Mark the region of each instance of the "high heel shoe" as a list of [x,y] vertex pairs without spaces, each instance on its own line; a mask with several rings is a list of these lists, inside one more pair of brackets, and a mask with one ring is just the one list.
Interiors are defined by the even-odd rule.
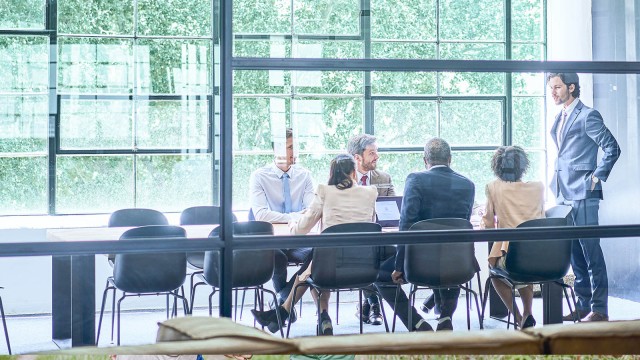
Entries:
[[[283,306],[278,306],[278,308],[266,311],[260,311],[253,309],[251,311],[256,320],[261,326],[266,327],[273,333],[279,331],[282,327],[284,323],[289,317],[289,313]],[[278,323],[278,316],[275,311],[278,311],[280,318],[280,323]]]
[[533,327],[536,325],[536,322],[533,316],[532,315],[528,315],[522,323],[521,328],[522,329]]

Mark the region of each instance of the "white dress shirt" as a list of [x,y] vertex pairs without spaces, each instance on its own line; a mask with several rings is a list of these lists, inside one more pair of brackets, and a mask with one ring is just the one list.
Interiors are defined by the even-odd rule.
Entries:
[[314,198],[314,188],[310,172],[304,168],[298,165],[294,165],[288,170],[292,208],[292,213],[284,213],[284,202],[283,183],[282,179],[284,172],[273,163],[256,170],[251,174],[250,181],[250,202],[253,213],[256,220],[274,223],[287,223],[291,220],[300,216],[298,213],[308,207]]
[[[356,171],[357,175],[357,180],[358,184],[362,186],[366,186],[371,185],[371,171],[369,171],[363,174],[364,173],[360,173],[357,169]],[[362,176],[363,176],[365,175],[367,176],[366,181],[366,183],[361,183]]]

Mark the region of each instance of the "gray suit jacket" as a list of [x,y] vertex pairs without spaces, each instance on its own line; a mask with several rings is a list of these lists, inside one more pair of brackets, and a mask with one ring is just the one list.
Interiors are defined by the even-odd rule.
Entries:
[[[559,145],[555,134],[561,118],[561,112],[557,115],[551,130],[551,135],[558,149],[558,156],[555,163],[555,169],[553,179],[550,185],[551,189],[557,198],[560,194],[567,200],[580,200],[588,198],[602,198],[602,182],[607,180],[610,173],[621,152],[618,144],[615,138],[604,124],[602,116],[598,111],[588,107],[580,101],[579,101],[571,115],[567,118],[562,131],[562,141]],[[596,176],[601,182],[597,183],[593,191],[591,191],[592,182],[591,178],[592,174]],[[600,148],[605,152],[598,165],[597,162],[598,148]]]
[[375,185],[378,192],[378,196],[395,196],[395,192],[394,187],[391,181],[391,178],[389,174],[385,172],[377,170],[372,170],[371,173],[370,185]]

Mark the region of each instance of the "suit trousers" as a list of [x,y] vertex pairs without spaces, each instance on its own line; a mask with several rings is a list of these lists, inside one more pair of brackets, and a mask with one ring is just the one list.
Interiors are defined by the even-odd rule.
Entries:
[[[291,249],[275,250],[275,263],[274,272],[272,278],[274,289],[282,299],[286,299],[291,289],[287,285],[287,271],[288,263],[308,263],[312,254],[312,248],[300,248],[296,249]],[[303,266],[295,273],[298,274],[305,270],[307,266]]]
[[[608,280],[606,264],[600,244],[600,238],[585,238],[572,241],[572,250],[571,263],[575,277],[574,289],[578,297],[578,309],[583,312],[595,311],[607,315],[608,313]],[[565,204],[572,206],[572,217],[576,226],[589,225],[598,225],[599,198],[590,198],[585,200],[564,201]]]

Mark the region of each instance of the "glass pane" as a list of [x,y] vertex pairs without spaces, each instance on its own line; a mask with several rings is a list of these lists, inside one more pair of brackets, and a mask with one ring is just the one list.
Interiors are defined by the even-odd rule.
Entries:
[[485,192],[486,184],[495,179],[495,176],[491,169],[491,161],[494,151],[460,151],[458,152],[453,152],[452,159],[451,168],[455,171],[469,178],[475,185],[475,204],[484,204],[486,201],[486,196]]
[[371,2],[371,38],[376,39],[436,40],[436,0],[406,0],[401,2],[393,0],[380,0]]
[[373,42],[371,45],[371,58],[377,59],[380,58],[411,59],[436,59],[436,43],[416,43],[394,42]]
[[513,44],[512,47],[512,60],[544,60],[544,45],[538,44]]
[[212,204],[212,169],[211,154],[203,155],[166,155],[138,156],[137,161],[136,186],[136,206],[157,209],[163,211],[180,211],[191,206]]
[[371,72],[371,79],[372,95],[434,95],[436,92],[436,73],[432,72]]
[[494,100],[473,100],[471,101],[443,101],[441,104],[441,120],[440,137],[444,138],[452,146],[470,146],[497,145],[502,145],[503,102]]
[[46,156],[28,157],[2,157],[0,159],[0,182],[2,185],[0,188],[0,215],[33,214],[43,214],[48,212],[47,198],[48,160]]
[[294,19],[293,34],[357,35],[359,32],[360,10],[360,0],[294,0]]
[[[305,154],[300,154],[299,159],[297,163],[310,171],[314,185],[314,189],[319,184],[327,184],[330,172],[329,172],[331,160],[337,155],[337,153],[333,153],[317,152],[319,153]],[[339,151],[338,153],[342,153],[345,151]]]
[[519,146],[527,148],[527,147],[544,148],[545,142],[545,135],[544,106],[545,105],[544,98],[540,97],[513,97],[513,118],[512,143]]
[[249,191],[250,175],[253,171],[268,164],[273,163],[274,159],[273,151],[269,150],[268,154],[262,153],[261,154],[244,152],[240,153],[234,153],[233,160],[233,190],[232,194],[233,210],[248,210],[250,207]]
[[504,95],[505,91],[505,74],[501,73],[459,73],[445,72],[439,74],[442,94],[459,95]]
[[57,161],[57,167],[56,212],[61,213],[107,213],[122,208],[134,207],[134,191],[133,156],[58,156]]
[[546,81],[545,74],[541,73],[513,73],[512,76],[512,93],[515,95],[531,95],[544,96]]
[[364,49],[361,41],[337,41],[315,40],[300,40],[295,42],[293,48],[293,56],[297,58],[324,58],[359,59],[363,57]]
[[133,0],[88,1],[84,0],[58,0],[57,5],[58,29],[59,33],[74,34],[128,35],[133,33],[133,19],[134,15]]
[[334,71],[292,71],[292,84],[297,92],[301,94],[362,94],[364,81],[364,76],[362,72]]
[[46,93],[48,89],[49,43],[48,37],[21,36],[11,36],[13,37],[0,36],[0,79],[0,92],[35,93],[33,92]]
[[260,39],[234,39],[234,51],[233,56],[238,57],[281,58],[287,58],[291,57],[291,40],[287,40],[283,37],[279,36],[271,36],[268,40]]
[[294,98],[292,105],[292,127],[297,130],[300,152],[324,152],[324,150],[344,150],[350,137],[363,131],[363,98]]
[[440,36],[442,40],[488,40],[503,41],[505,32],[504,27],[504,0],[485,0],[481,1],[473,0],[441,0],[439,16],[440,22]]
[[545,0],[511,0],[512,4],[512,16],[511,20],[512,34],[512,40],[517,41],[542,41],[544,38],[544,19],[543,17]]
[[437,135],[437,105],[435,101],[374,101],[374,130],[378,140],[379,146],[383,147],[402,146],[424,146],[426,140]]
[[44,95],[36,96],[26,96],[0,96],[0,153],[43,152],[47,152],[48,142],[48,96]]
[[263,1],[247,0],[233,0],[233,33],[258,34],[264,33],[271,34],[291,34],[291,0],[267,0]]
[[5,0],[0,3],[0,29],[44,29],[45,25],[45,0]]
[[132,40],[122,39],[74,38],[59,38],[58,93],[74,93],[131,94],[133,90],[133,59]]
[[[378,162],[377,168],[390,174],[391,178],[396,194],[399,195],[403,194],[406,179],[409,174],[413,172],[425,170],[425,166],[423,160],[424,153],[422,151],[418,152],[388,152],[380,153],[380,158]],[[421,146],[423,146],[429,138],[425,137]]]
[[138,87],[137,92],[141,94],[165,94],[212,93],[211,80],[211,41],[205,40],[182,40],[160,39],[158,40],[138,40],[136,48],[136,62],[138,81]]
[[104,100],[82,99],[61,99],[60,108],[60,148],[65,150],[90,149],[133,149],[132,131],[133,102],[129,100]]
[[211,36],[211,25],[212,5],[211,0],[202,0],[190,1],[186,3],[182,0],[137,0],[138,30],[139,35],[187,36]]
[[450,59],[461,60],[501,60],[505,58],[504,44],[488,43],[442,43],[440,46],[440,58],[444,60]]
[[279,129],[281,124],[286,123],[290,116],[290,99],[280,98],[234,98],[234,107],[233,111],[234,127],[234,149],[241,150],[251,150],[249,151],[261,150],[272,153],[272,129]]
[[234,86],[233,88],[234,94],[286,94],[291,92],[291,71],[277,70],[252,70],[250,71],[234,71],[233,82]]
[[546,172],[546,153],[543,151],[536,151],[526,150],[530,162],[530,166],[528,170],[523,177],[523,181],[541,181],[545,184],[545,179],[547,179]]
[[196,148],[207,149],[207,145],[209,126],[209,102],[205,100],[194,100],[185,98],[181,100],[170,101],[172,100],[140,102],[137,105],[136,130],[136,144],[138,148],[172,148],[183,149]]

